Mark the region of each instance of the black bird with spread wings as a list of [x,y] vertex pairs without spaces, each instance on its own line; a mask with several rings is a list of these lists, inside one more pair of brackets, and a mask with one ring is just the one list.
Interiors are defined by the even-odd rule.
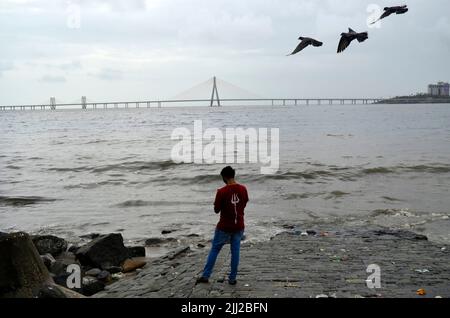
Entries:
[[356,39],[359,43],[366,41],[368,38],[368,32],[366,32],[358,33],[353,30],[350,27],[348,33],[342,33],[337,52],[340,53],[344,51],[351,43],[352,41]]
[[409,10],[406,4],[401,6],[387,7],[384,8],[384,12],[380,18],[372,23],[370,24],[374,24],[383,19],[393,14],[397,14],[398,15],[407,13]]
[[292,53],[287,56],[298,54],[296,53],[298,53],[310,45],[316,47],[320,47],[324,44],[323,43],[314,39],[306,37],[300,37],[299,39],[301,42]]

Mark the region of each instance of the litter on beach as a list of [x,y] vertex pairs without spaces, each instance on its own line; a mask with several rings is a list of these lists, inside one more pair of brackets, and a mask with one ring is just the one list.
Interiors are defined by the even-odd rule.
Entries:
[[417,295],[422,296],[423,296],[427,294],[425,290],[424,289],[421,289],[417,290]]

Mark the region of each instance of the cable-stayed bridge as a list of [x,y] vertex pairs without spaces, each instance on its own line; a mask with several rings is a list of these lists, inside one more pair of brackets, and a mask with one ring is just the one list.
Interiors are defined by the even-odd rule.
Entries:
[[53,97],[47,102],[25,105],[0,105],[0,110],[45,110],[68,109],[108,109],[131,108],[155,108],[183,106],[207,106],[211,107],[232,106],[277,106],[300,105],[320,105],[324,104],[333,105],[338,104],[342,105],[349,104],[371,104],[383,101],[381,98],[265,98],[237,86],[226,81],[214,77],[193,87],[170,99],[164,100],[119,101],[98,102],[90,100],[86,96],[82,96],[80,100],[68,103],[65,103]]

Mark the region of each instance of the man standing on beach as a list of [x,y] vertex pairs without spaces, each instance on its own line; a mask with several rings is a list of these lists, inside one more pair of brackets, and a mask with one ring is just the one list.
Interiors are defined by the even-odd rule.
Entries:
[[249,200],[247,190],[245,186],[238,184],[235,180],[235,170],[228,166],[222,170],[221,175],[226,186],[218,190],[214,205],[214,209],[216,214],[220,213],[220,220],[217,226],[212,244],[212,248],[209,254],[206,265],[204,269],[202,277],[197,280],[197,283],[208,283],[218,256],[221,250],[225,244],[231,243],[231,270],[229,276],[229,284],[234,285],[238,282],[236,281],[240,256],[240,246],[245,227],[244,222],[244,211]]

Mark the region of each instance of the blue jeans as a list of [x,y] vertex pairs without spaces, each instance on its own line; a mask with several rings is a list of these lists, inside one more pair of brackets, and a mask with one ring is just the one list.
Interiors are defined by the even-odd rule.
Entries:
[[229,280],[236,280],[238,270],[240,255],[240,247],[242,238],[244,231],[233,233],[229,233],[221,231],[216,229],[213,241],[211,250],[203,273],[203,277],[209,279],[211,275],[216,262],[218,256],[221,250],[226,243],[231,243],[231,271],[229,276]]

